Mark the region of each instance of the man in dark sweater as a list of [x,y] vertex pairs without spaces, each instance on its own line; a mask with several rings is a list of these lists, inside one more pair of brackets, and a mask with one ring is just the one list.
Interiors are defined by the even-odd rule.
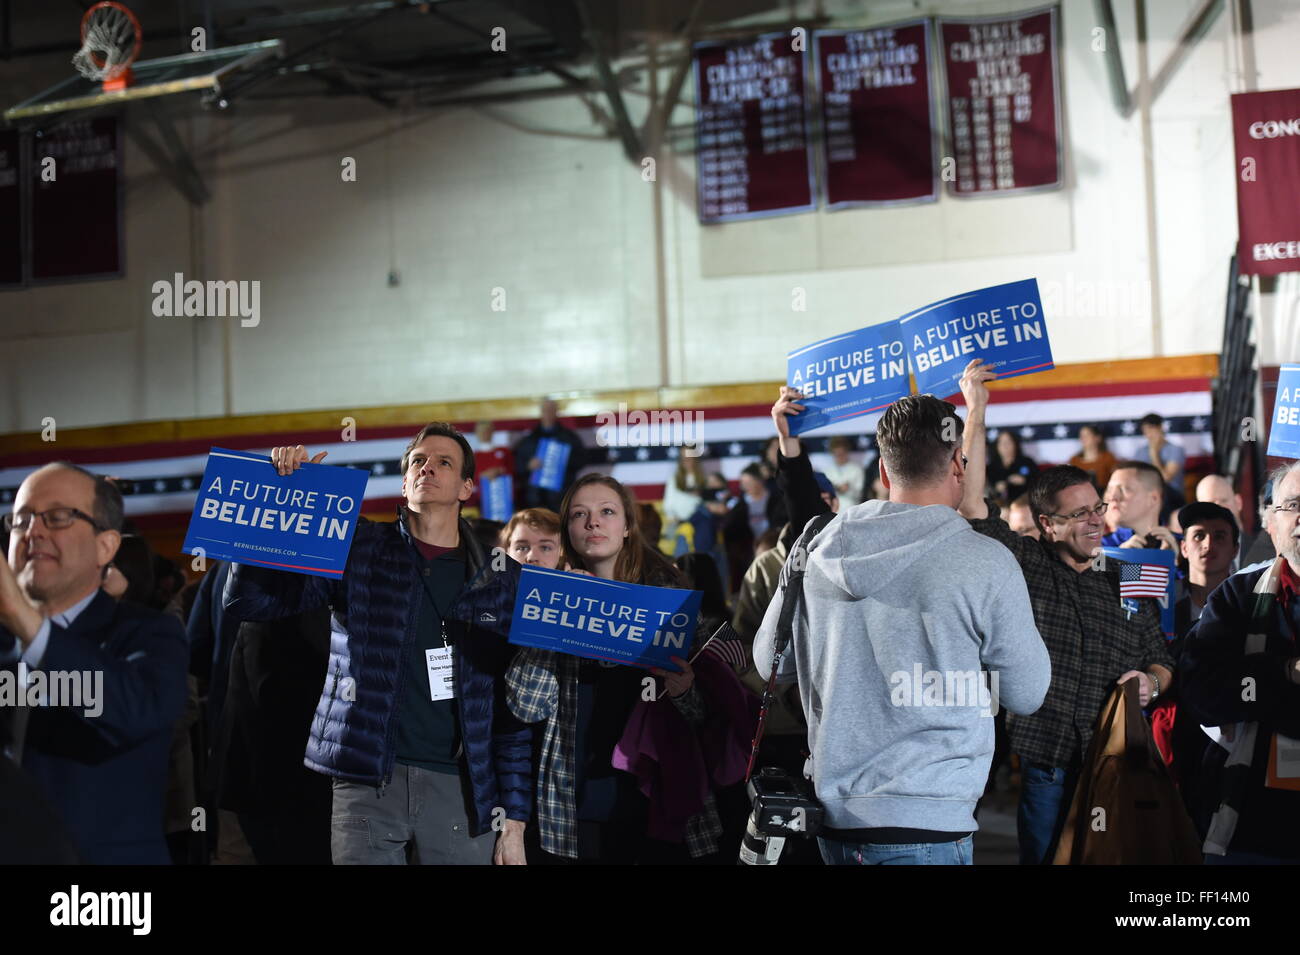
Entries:
[[1210,595],[1198,622],[1184,642],[1180,663],[1182,703],[1201,724],[1219,729],[1215,735],[1220,746],[1217,805],[1205,843],[1207,864],[1294,864],[1300,861],[1300,775],[1297,771],[1297,752],[1300,748],[1300,599],[1300,462],[1292,461],[1275,471],[1269,529],[1278,558],[1267,567],[1231,576]]

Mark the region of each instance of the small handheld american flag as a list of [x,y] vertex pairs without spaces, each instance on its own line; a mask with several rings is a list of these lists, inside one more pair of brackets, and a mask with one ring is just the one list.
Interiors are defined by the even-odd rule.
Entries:
[[1166,596],[1170,575],[1169,568],[1156,564],[1143,564],[1124,562],[1120,568],[1120,598],[1136,598],[1145,597],[1160,598]]
[[[702,655],[706,653],[713,655],[737,670],[744,669],[749,663],[746,645],[728,622],[724,622],[712,636],[687,661],[692,664]],[[666,686],[655,699],[661,699],[667,692]]]
[[748,656],[745,644],[728,623],[724,622],[705,644],[700,652],[709,652],[739,670],[745,668],[748,664]]

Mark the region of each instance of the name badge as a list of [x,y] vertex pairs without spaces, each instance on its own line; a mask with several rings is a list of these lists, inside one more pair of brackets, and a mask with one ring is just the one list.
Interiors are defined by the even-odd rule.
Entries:
[[453,651],[450,646],[426,649],[426,659],[431,697],[434,702],[455,698],[452,656]]
[[1271,742],[1265,784],[1269,788],[1292,790],[1300,790],[1300,741],[1283,735],[1279,733],[1275,733]]

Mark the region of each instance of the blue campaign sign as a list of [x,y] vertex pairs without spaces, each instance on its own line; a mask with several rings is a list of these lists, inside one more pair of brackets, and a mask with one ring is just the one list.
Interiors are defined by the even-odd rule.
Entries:
[[823,340],[787,354],[787,384],[802,391],[804,411],[789,417],[790,433],[797,435],[843,420],[883,409],[910,392],[904,343],[899,321],[890,321]]
[[484,516],[489,521],[508,521],[515,512],[515,480],[507,473],[484,482],[482,497]]
[[564,487],[564,477],[571,449],[567,443],[550,438],[541,438],[535,455],[542,461],[542,466],[530,474],[530,485],[537,486],[554,491],[562,491]]
[[[1157,565],[1166,571],[1167,579],[1164,597],[1155,598],[1160,606],[1161,628],[1168,640],[1175,636],[1175,616],[1174,611],[1176,579],[1175,553],[1171,550],[1159,549],[1104,547],[1101,549],[1107,561],[1115,561],[1138,565]],[[1123,596],[1120,603],[1125,604]],[[1122,580],[1121,587],[1125,586]]]
[[510,474],[504,474],[483,482],[481,496],[483,517],[488,520],[503,522],[508,522],[514,513],[513,500],[513,480]]
[[937,302],[903,316],[900,320],[919,393],[945,398],[960,392],[959,382],[966,365],[975,357],[992,364],[999,380],[1054,368],[1054,364],[1036,278],[981,289]]
[[1296,364],[1281,365],[1278,378],[1274,412],[1270,428],[1267,455],[1292,459],[1300,459],[1300,365]]
[[673,672],[679,669],[669,657],[689,658],[702,598],[701,592],[631,584],[526,565],[521,570],[509,635],[510,643],[644,668],[659,667]]
[[182,549],[189,554],[202,553],[207,559],[232,561],[311,575],[337,578],[342,576],[369,474],[366,470],[307,463],[289,476],[280,476],[266,456],[212,447]]

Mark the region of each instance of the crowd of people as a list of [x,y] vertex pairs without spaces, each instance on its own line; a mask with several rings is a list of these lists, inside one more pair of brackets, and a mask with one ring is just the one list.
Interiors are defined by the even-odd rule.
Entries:
[[[127,526],[114,482],[59,461],[25,479],[5,520],[9,560],[0,562],[0,664],[30,683],[35,673],[102,673],[102,713],[66,706],[0,706],[0,856],[9,861],[398,864],[735,864],[750,809],[745,776],[763,691],[770,687],[758,763],[809,780],[827,819],[817,839],[790,839],[785,864],[970,864],[979,803],[997,766],[1014,759],[1019,778],[1018,836],[1022,864],[1051,862],[1100,712],[1114,687],[1132,680],[1209,862],[1300,861],[1287,821],[1300,799],[1278,776],[1300,731],[1300,655],[1293,636],[1300,617],[1300,468],[1289,464],[1271,477],[1256,537],[1243,535],[1243,500],[1224,476],[1205,476],[1184,504],[1184,457],[1155,415],[1143,419],[1144,459],[1116,460],[1097,426],[1080,429],[1081,451],[1068,464],[1046,467],[1027,457],[1013,428],[986,440],[987,366],[973,360],[961,382],[968,415],[927,394],[895,401],[877,424],[878,459],[864,467],[844,436],[829,441],[830,462],[820,472],[788,425],[802,394],[784,387],[771,411],[775,435],[733,486],[703,457],[680,453],[658,509],[588,463],[581,440],[546,403],[538,426],[511,449],[492,447],[492,426],[480,428],[475,447],[450,424],[429,423],[405,447],[397,520],[359,522],[341,580],[219,562],[190,586]],[[621,582],[702,592],[692,649],[652,672],[509,643],[509,624],[523,564]],[[1156,600],[1123,596],[1118,562],[1098,561],[1101,547],[1171,549],[1178,559],[1174,634],[1164,632]],[[920,705],[895,677],[918,673],[996,673],[999,706]],[[504,523],[464,517],[483,481],[514,474],[517,511]],[[570,445],[561,491],[532,482],[544,438]],[[284,477],[319,457],[300,445],[274,448],[271,465]]]

